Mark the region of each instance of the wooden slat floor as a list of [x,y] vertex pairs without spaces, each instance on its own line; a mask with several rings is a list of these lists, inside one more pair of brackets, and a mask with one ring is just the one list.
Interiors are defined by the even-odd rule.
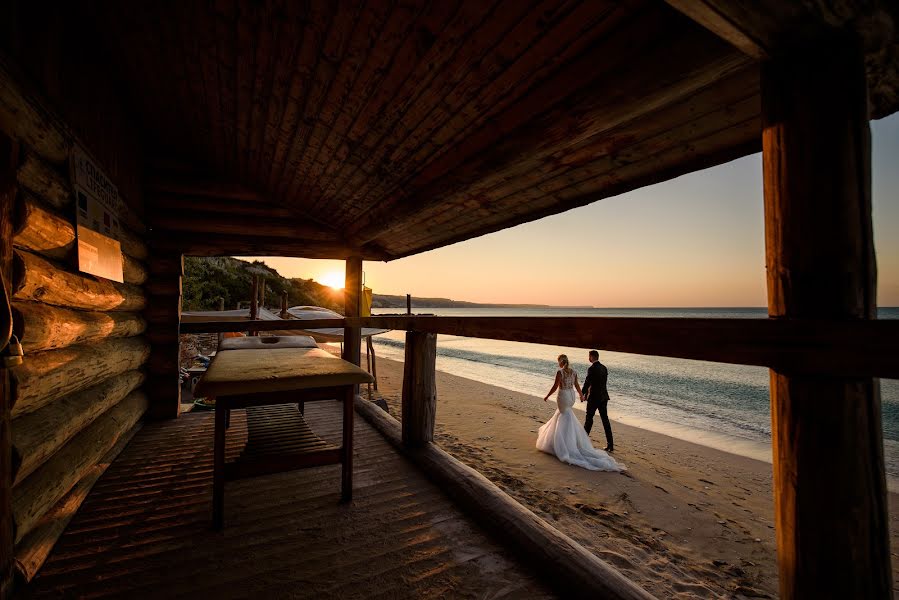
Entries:
[[[226,526],[222,533],[211,531],[211,495],[213,418],[210,412],[192,412],[176,420],[146,425],[97,483],[26,593],[32,597],[359,598],[546,598],[554,595],[504,548],[496,544],[358,415],[355,421],[354,501],[349,505],[339,504],[340,466],[332,465],[227,483],[225,501]],[[306,416],[314,430],[331,443],[340,444],[340,405],[335,402],[307,403]],[[229,460],[239,453],[247,437],[244,411],[234,411],[228,437]]]

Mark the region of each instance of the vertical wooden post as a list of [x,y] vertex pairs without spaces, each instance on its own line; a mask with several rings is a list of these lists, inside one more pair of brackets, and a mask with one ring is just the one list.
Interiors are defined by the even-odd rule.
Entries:
[[[872,235],[870,180],[870,141],[863,56],[855,42],[841,40],[804,55],[796,54],[774,59],[762,66],[763,117],[763,155],[769,316],[774,318],[851,320],[875,318],[876,271]],[[774,488],[781,598],[891,598],[892,588],[879,389],[877,379],[832,376],[812,377],[771,370],[771,395],[774,460]]]
[[[12,505],[12,486],[13,482],[11,425],[12,391],[9,382],[9,371],[0,365],[0,600],[6,600],[12,597],[14,539]],[[18,153],[17,144],[6,136],[0,133],[0,267],[6,287],[7,298],[11,295],[12,267],[12,241],[14,203],[16,192],[16,172]],[[3,305],[0,310],[8,310]]]
[[260,276],[259,281],[259,301],[258,306],[264,308],[265,304],[265,277]]
[[279,316],[283,319],[289,318],[288,307],[288,291],[284,290],[281,295],[281,310]]
[[[259,286],[259,275],[253,275],[252,280],[252,286],[250,306],[250,320],[254,320],[258,319],[258,308]],[[258,333],[254,331],[248,331],[249,335],[254,337]]]
[[407,294],[406,297],[406,312],[407,316],[412,314],[411,305],[411,294]]
[[148,261],[148,280],[146,286],[149,293],[145,317],[148,323],[146,335],[151,345],[151,353],[146,366],[149,375],[147,385],[149,399],[148,416],[155,419],[176,418],[180,412],[181,388],[177,381],[180,364],[180,326],[183,255],[166,253],[154,248],[151,240],[152,254]]
[[[361,311],[361,290],[362,260],[359,256],[346,259],[345,284],[345,318],[360,317]],[[344,359],[357,365],[361,364],[361,327],[346,327],[344,333]]]
[[404,373],[402,396],[402,434],[404,444],[411,447],[423,445],[433,441],[436,410],[436,334],[412,331],[406,333]]

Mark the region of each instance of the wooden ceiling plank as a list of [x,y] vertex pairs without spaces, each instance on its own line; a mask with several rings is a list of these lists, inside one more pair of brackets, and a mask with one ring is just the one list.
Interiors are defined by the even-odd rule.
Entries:
[[673,124],[698,122],[703,119],[729,119],[737,109],[733,106],[748,101],[749,110],[761,111],[758,105],[759,87],[757,69],[753,67],[737,73],[682,100],[649,115],[630,120],[611,130],[591,137],[572,147],[559,150],[546,158],[536,166],[520,165],[498,172],[466,189],[463,196],[466,200],[479,200],[485,202],[498,202],[510,195],[521,193],[529,187],[539,186],[544,191],[551,192],[562,187],[553,182],[579,170],[585,165],[594,165],[608,157],[618,161],[658,142],[658,136],[674,129]]
[[334,132],[334,123],[354,88],[365,63],[369,61],[379,41],[383,28],[389,16],[398,21],[398,16],[389,14],[393,7],[393,2],[379,2],[367,6],[360,14],[349,37],[346,50],[318,117],[312,127],[306,151],[294,176],[294,185],[288,193],[292,197],[301,196],[305,200],[315,194],[314,182],[320,172],[315,169],[322,155],[328,152],[327,143]]
[[302,43],[292,70],[287,102],[279,127],[275,144],[273,157],[269,165],[262,165],[263,169],[260,175],[263,182],[267,181],[267,190],[277,190],[280,186],[280,179],[284,172],[286,163],[302,119],[303,112],[312,87],[311,82],[315,74],[320,56],[319,49],[330,28],[333,17],[333,3],[315,3],[311,5],[303,30]]
[[430,89],[438,75],[449,85],[453,83],[444,71],[454,69],[459,78],[459,63],[468,64],[477,57],[471,57],[471,51],[483,47],[483,39],[489,34],[488,28],[507,23],[506,19],[493,19],[493,13],[500,12],[505,17],[520,14],[521,6],[507,15],[502,8],[502,0],[494,0],[495,4],[491,5],[463,1],[460,11],[446,29],[440,32],[434,46],[399,90],[399,94],[384,105],[375,118],[366,121],[368,127],[359,133],[362,141],[357,144],[355,153],[352,167],[343,171],[336,189],[339,197],[360,197],[358,190],[373,176],[381,176],[381,172],[376,172],[376,160],[385,152],[390,140],[402,127],[402,120],[411,109],[427,104],[425,96],[430,92],[432,96],[439,97],[440,91]]
[[247,202],[239,200],[198,196],[173,195],[162,193],[154,193],[152,210],[157,213],[168,211],[174,213],[180,213],[187,216],[194,212],[215,212],[234,216],[245,215],[285,219],[295,219],[296,215],[284,207],[266,202]]
[[254,3],[241,3],[235,24],[237,51],[235,79],[236,99],[235,106],[236,110],[237,148],[237,171],[239,180],[246,181],[248,176],[250,159],[248,150],[250,134],[250,119],[253,103],[253,87],[255,67],[255,49],[259,44],[259,38],[267,28],[261,26],[260,7]]
[[212,179],[207,177],[175,176],[156,175],[148,177],[147,186],[150,190],[176,195],[196,196],[237,200],[248,202],[264,202],[268,200],[261,192],[238,183]]
[[265,185],[270,171],[270,164],[274,157],[276,145],[281,132],[288,104],[291,100],[291,88],[297,68],[297,61],[305,40],[303,21],[308,17],[305,13],[305,6],[287,2],[286,12],[279,27],[276,40],[279,59],[276,63],[275,75],[273,79],[265,124],[265,130],[261,147],[249,150],[253,160],[253,180],[260,185]]
[[352,3],[338,3],[338,9],[331,27],[320,50],[320,56],[313,80],[310,94],[307,98],[300,127],[292,143],[293,150],[289,153],[286,167],[279,182],[277,197],[286,199],[288,203],[293,199],[298,183],[296,175],[303,165],[303,161],[308,160],[309,145],[313,129],[320,119],[320,115],[332,85],[343,67],[342,61],[362,8],[362,0]]
[[[504,117],[497,117],[490,125],[503,135],[488,130],[492,127],[482,127],[483,134],[466,141],[466,145],[444,159],[454,167],[448,175],[420,187],[414,180],[408,187],[407,196],[391,202],[381,202],[381,208],[349,232],[364,242],[379,230],[378,213],[390,212],[394,222],[420,209],[423,201],[436,203],[502,168],[519,162],[534,163],[557,150],[677,101],[744,67],[747,62],[745,57],[711,36],[693,35],[691,29],[669,27],[658,32],[655,46],[636,57],[627,56],[626,63],[613,79],[615,87],[608,90],[606,80],[600,80],[581,90],[521,128],[506,131]],[[431,165],[419,176],[426,181],[430,176],[429,171],[448,172],[442,165]],[[520,122],[521,116],[513,111],[508,120],[513,125]],[[551,80],[544,85],[555,86],[559,81]],[[497,138],[499,143],[490,145]]]
[[[550,2],[530,10],[479,62],[477,70],[470,71],[462,81],[445,95],[442,100],[385,159],[385,170],[391,173],[391,179],[399,188],[416,165],[425,165],[441,152],[441,146],[450,139],[460,137],[460,129],[469,129],[471,112],[484,117],[477,125],[484,122],[494,106],[485,102],[469,113],[465,109],[477,105],[479,98],[490,98],[495,104],[498,94],[508,93],[522,77],[535,71],[534,65],[543,64],[548,57],[559,54],[561,49],[577,38],[567,18],[577,12],[578,4]],[[579,23],[596,18],[596,12],[603,16],[612,7],[602,2],[579,3],[585,14],[578,13]],[[390,188],[375,190],[369,188],[364,195],[372,197],[384,197]],[[541,41],[548,41],[554,50],[547,55],[541,53]],[[581,72],[581,80],[589,79],[588,72]],[[556,90],[564,94],[572,90]]]
[[[575,83],[584,84],[599,73],[596,60],[591,58],[582,65],[571,68],[570,62],[588,46],[607,34],[610,29],[628,17],[635,19],[634,11],[639,2],[606,4],[587,2],[579,5],[571,12],[559,14],[557,24],[542,13],[540,24],[531,19],[526,19],[520,23],[504,42],[504,46],[524,48],[507,69],[493,76],[485,77],[491,84],[482,87],[476,97],[472,98],[427,138],[430,152],[414,156],[392,157],[394,163],[408,166],[398,175],[401,179],[389,188],[367,189],[363,195],[381,198],[401,193],[417,165],[418,169],[456,147],[467,135],[483,126],[494,115],[513,104],[536,82],[545,77],[552,66],[568,63],[572,72],[576,72]],[[337,218],[347,220],[360,216],[356,204],[347,201],[344,212],[338,214]],[[551,104],[573,91],[557,85],[552,87],[557,99],[545,98],[546,104]],[[520,41],[522,35],[533,38],[535,29],[540,34],[530,47],[522,45]],[[532,65],[544,65],[535,70]]]
[[[558,204],[564,203],[567,198],[594,194],[597,199],[604,194],[602,189],[618,184],[635,172],[639,177],[642,161],[653,161],[656,157],[677,156],[676,148],[682,146],[692,153],[714,143],[728,131],[741,132],[746,137],[734,137],[733,142],[739,146],[758,136],[760,129],[758,96],[750,97],[717,109],[713,115],[699,115],[672,128],[662,125],[669,119],[657,116],[656,120],[664,130],[653,136],[640,137],[640,142],[623,150],[621,154],[608,154],[567,173],[530,186],[504,197],[484,199],[474,205],[479,207],[478,214],[482,219],[499,222],[508,217],[511,210],[532,210],[531,203],[543,203],[545,197]],[[471,213],[470,200],[454,199],[403,224],[392,233],[412,244],[438,235],[442,226],[451,231],[462,226]],[[467,206],[466,211],[460,211],[459,206]]]
[[260,42],[256,49],[253,95],[253,106],[248,144],[244,151],[247,157],[247,170],[249,180],[256,182],[262,179],[261,172],[266,167],[263,158],[264,148],[277,126],[273,124],[274,120],[280,117],[279,108],[286,92],[280,87],[287,77],[286,70],[292,67],[296,47],[303,42],[297,35],[293,20],[285,15],[283,2],[267,6],[263,17],[265,21],[260,37]]
[[[397,102],[397,95],[412,87],[407,81],[421,81],[425,78],[434,76],[435,69],[426,69],[424,65],[440,64],[438,57],[443,56],[449,46],[448,41],[453,40],[458,25],[466,22],[464,9],[480,6],[476,3],[461,3],[457,0],[430,2],[420,15],[409,34],[404,36],[402,43],[387,63],[376,71],[383,74],[370,93],[362,94],[365,100],[364,104],[352,113],[352,121],[344,133],[345,155],[335,154],[324,170],[326,175],[317,185],[323,197],[337,198],[346,174],[358,170],[370,151],[363,145],[363,138],[368,130],[388,118],[389,109]],[[320,212],[320,208],[316,202],[307,208],[312,212]]]
[[365,260],[381,261],[390,259],[390,255],[372,244],[362,248],[337,243],[298,239],[290,240],[260,236],[229,235],[223,234],[212,236],[185,235],[172,232],[159,231],[152,242],[153,248],[179,252],[189,256],[275,256],[322,259],[342,259],[352,256],[361,256]]
[[[452,235],[440,235],[440,230],[432,230],[430,238],[413,233],[420,228],[410,224],[409,235],[402,235],[398,232],[378,239],[379,244],[392,254],[402,257],[483,235],[565,211],[641,187],[654,184],[692,171],[710,167],[758,151],[760,144],[757,134],[760,127],[760,119],[756,116],[734,127],[727,127],[703,136],[683,141],[672,148],[660,151],[644,159],[612,170],[599,180],[593,182],[589,189],[575,187],[542,196],[527,203],[517,203],[514,214],[498,211],[493,219],[485,219],[475,228],[464,229],[465,219],[448,223],[449,230],[456,225],[460,227]],[[405,249],[400,249],[389,241],[393,239]]]
[[244,215],[237,219],[219,212],[192,211],[188,213],[151,213],[148,217],[154,230],[162,230],[176,232],[188,232],[194,234],[203,234],[252,235],[293,239],[317,240],[334,242],[341,241],[339,235],[332,231],[326,230],[309,221],[289,220],[266,216],[260,217]]
[[222,168],[235,169],[239,175],[237,143],[236,86],[236,62],[237,40],[236,26],[237,14],[236,0],[215,0],[214,21],[214,31],[216,43],[216,66],[218,85],[218,98],[220,103],[223,144],[222,153]]

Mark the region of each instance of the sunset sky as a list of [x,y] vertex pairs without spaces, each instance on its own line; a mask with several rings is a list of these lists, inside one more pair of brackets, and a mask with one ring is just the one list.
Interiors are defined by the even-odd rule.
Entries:
[[[389,263],[364,262],[366,282],[377,293],[440,297],[481,302],[546,304],[567,306],[626,307],[766,306],[761,156],[753,155],[730,163],[600,201],[590,205],[482,237]],[[878,305],[899,307],[899,113],[872,123],[874,232],[878,264]],[[258,257],[285,276],[325,280],[344,269],[343,261]]]

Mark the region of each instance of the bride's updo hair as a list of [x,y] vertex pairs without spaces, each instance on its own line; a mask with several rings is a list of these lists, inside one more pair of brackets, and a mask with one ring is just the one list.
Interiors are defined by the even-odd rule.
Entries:
[[566,375],[570,373],[571,369],[569,365],[569,360],[566,354],[560,354],[557,359],[558,362],[566,374]]

